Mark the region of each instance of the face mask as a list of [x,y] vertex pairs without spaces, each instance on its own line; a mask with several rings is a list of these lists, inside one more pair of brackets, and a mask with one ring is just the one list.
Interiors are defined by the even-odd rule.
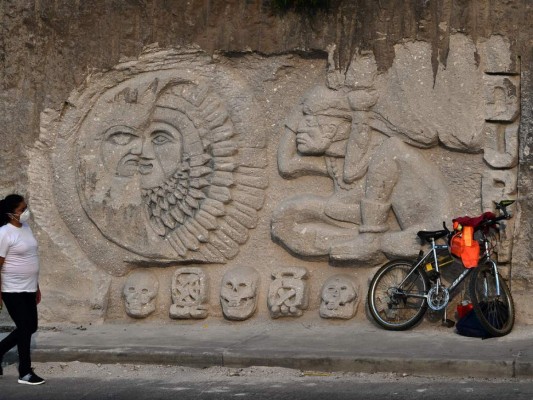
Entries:
[[25,211],[24,211],[18,216],[15,214],[7,214],[9,215],[13,218],[18,219],[19,222],[21,223],[25,222],[29,219],[30,215],[30,212],[28,208],[27,207]]
[[26,222],[29,219],[30,215],[30,211],[28,208],[21,214],[20,214],[19,218],[19,222],[24,223],[22,222]]

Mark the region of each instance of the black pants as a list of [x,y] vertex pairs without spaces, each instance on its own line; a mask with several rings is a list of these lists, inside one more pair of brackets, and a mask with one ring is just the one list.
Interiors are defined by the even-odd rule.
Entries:
[[36,292],[22,292],[14,293],[2,292],[2,300],[17,328],[0,342],[0,360],[13,347],[17,346],[19,357],[19,376],[22,377],[31,372],[31,368],[30,347],[32,334],[37,331],[38,323],[36,296]]

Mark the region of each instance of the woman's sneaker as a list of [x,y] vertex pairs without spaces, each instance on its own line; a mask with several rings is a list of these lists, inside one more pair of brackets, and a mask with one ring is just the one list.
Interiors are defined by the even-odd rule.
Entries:
[[33,372],[33,370],[29,373],[22,377],[18,378],[18,383],[23,384],[33,385],[37,385],[44,384],[45,380],[40,377]]

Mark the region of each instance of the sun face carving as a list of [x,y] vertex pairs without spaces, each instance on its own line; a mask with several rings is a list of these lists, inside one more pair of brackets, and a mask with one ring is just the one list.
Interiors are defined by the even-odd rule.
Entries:
[[268,182],[264,169],[266,165],[266,142],[261,138],[262,128],[254,126],[254,116],[259,114],[252,93],[232,70],[216,64],[199,49],[164,50],[142,54],[139,60],[118,65],[112,70],[89,76],[83,87],[72,93],[62,112],[54,114],[42,127],[49,135],[49,153],[54,194],[60,216],[76,237],[83,237],[80,243],[91,259],[114,275],[123,275],[134,266],[165,266],[174,263],[224,263],[237,255],[241,244],[247,241],[249,233],[256,225]]

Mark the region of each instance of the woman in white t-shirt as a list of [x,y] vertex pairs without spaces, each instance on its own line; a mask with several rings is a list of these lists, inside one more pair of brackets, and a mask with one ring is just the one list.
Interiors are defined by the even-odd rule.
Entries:
[[31,367],[30,348],[32,334],[36,332],[38,324],[37,305],[40,301],[41,296],[38,283],[39,269],[37,242],[27,222],[30,214],[23,196],[13,194],[0,201],[0,309],[5,305],[17,328],[0,342],[0,375],[4,374],[1,365],[3,356],[12,348],[17,346],[19,357],[19,377],[18,382],[22,384],[37,385],[46,382],[34,373]]

